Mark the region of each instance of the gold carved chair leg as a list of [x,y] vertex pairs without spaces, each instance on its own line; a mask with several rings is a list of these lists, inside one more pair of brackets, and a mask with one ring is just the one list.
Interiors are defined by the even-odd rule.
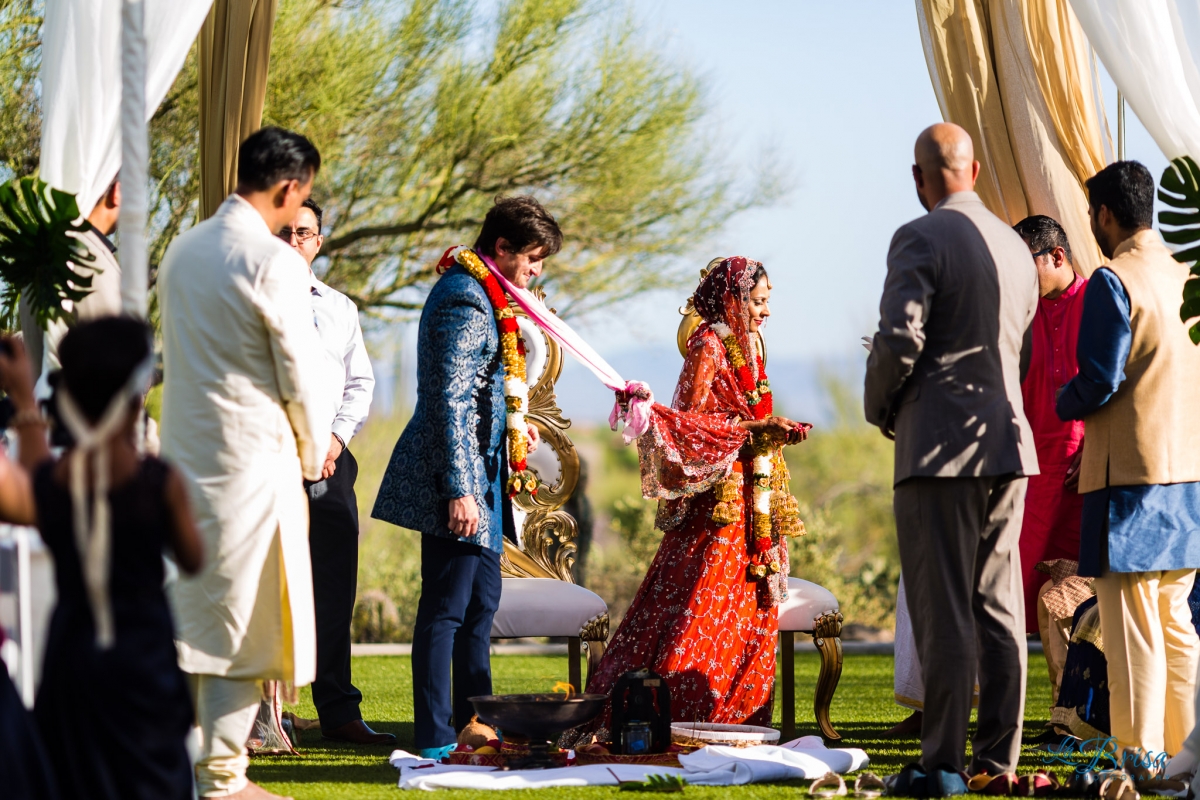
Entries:
[[814,701],[814,712],[822,735],[829,740],[838,740],[842,738],[835,730],[830,720],[830,706],[842,672],[843,655],[840,637],[843,618],[842,614],[834,612],[814,619],[814,643],[821,655],[821,666]]
[[787,742],[796,738],[795,681],[794,651],[795,643],[795,633],[791,631],[781,631],[780,636],[782,694],[781,701],[781,742]]
[[[587,647],[587,671],[586,678],[589,682],[605,651],[607,639],[609,634],[610,620],[608,614],[604,613],[590,620],[580,631],[580,636]],[[577,691],[586,691],[587,682],[580,686],[576,686]],[[576,653],[574,664],[578,665],[578,653]]]

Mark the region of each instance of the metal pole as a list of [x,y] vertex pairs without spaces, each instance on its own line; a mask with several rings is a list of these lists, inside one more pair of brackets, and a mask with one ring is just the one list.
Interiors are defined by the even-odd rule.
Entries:
[[122,183],[122,201],[119,219],[121,235],[122,305],[124,313],[145,319],[147,308],[148,260],[146,236],[148,209],[148,169],[149,159],[146,106],[146,43],[144,33],[144,0],[122,0],[121,69],[122,81],[121,114],[122,157],[120,175]]
[[1117,159],[1121,161],[1125,160],[1125,104],[1122,93],[1118,91],[1117,98]]

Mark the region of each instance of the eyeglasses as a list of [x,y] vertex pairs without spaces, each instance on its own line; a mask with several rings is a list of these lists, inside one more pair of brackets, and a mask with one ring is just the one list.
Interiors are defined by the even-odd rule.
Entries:
[[318,232],[305,228],[296,229],[286,228],[277,233],[278,238],[290,244],[293,238],[300,244],[304,244],[319,235]]
[[1032,254],[1033,259],[1036,259],[1044,255],[1048,255],[1052,253],[1056,248],[1052,246],[1043,249],[1037,252]]

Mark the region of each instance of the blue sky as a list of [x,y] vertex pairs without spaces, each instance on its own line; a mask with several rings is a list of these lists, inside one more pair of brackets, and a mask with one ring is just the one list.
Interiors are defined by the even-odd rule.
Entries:
[[[922,51],[913,0],[631,0],[647,39],[702,76],[708,88],[711,118],[736,161],[752,166],[766,146],[778,153],[794,177],[791,195],[774,205],[736,217],[709,242],[698,243],[692,266],[697,272],[712,256],[742,254],[765,262],[774,282],[771,320],[765,331],[773,365],[772,379],[797,409],[820,404],[819,364],[832,365],[843,373],[860,368],[864,356],[858,339],[875,328],[888,244],[895,228],[923,213],[913,190],[910,172],[913,140],[925,126],[941,120]],[[618,309],[572,324],[627,377],[648,380],[662,400],[669,398],[680,365],[674,344],[679,308],[690,290],[647,296]],[[601,419],[611,399],[584,369],[568,362],[560,387],[561,406],[576,419]],[[1167,162],[1131,111],[1127,123],[1126,157],[1142,160],[1157,177]],[[1107,112],[1116,139],[1116,89],[1104,75]],[[406,395],[412,397],[412,336],[406,336],[403,372],[409,375]]]
[[[670,54],[702,75],[710,87],[710,108],[736,158],[752,165],[765,144],[776,150],[790,165],[794,178],[792,194],[773,207],[746,213],[700,248],[696,271],[715,255],[743,254],[765,262],[773,277],[772,318],[766,331],[772,355],[810,359],[841,359],[860,352],[858,338],[874,330],[888,244],[896,227],[923,213],[914,193],[909,172],[914,138],[925,126],[942,119],[929,81],[912,0],[747,0],[635,0],[634,9],[651,41],[662,41]],[[580,327],[604,355],[617,356],[651,343],[671,346],[684,293],[644,298],[626,313],[588,321]],[[1167,163],[1130,111],[1125,155],[1144,161],[1157,176]],[[1115,90],[1106,78],[1110,124],[1116,133]]]

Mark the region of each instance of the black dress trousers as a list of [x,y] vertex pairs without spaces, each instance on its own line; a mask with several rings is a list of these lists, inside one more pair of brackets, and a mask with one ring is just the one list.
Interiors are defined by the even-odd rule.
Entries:
[[357,586],[359,521],[354,485],[358,471],[357,461],[349,450],[345,448],[337,460],[335,473],[328,479],[307,485],[310,507],[310,538],[317,645],[317,667],[312,692],[322,729],[328,731],[362,718],[359,708],[363,695],[351,682],[351,625]]

